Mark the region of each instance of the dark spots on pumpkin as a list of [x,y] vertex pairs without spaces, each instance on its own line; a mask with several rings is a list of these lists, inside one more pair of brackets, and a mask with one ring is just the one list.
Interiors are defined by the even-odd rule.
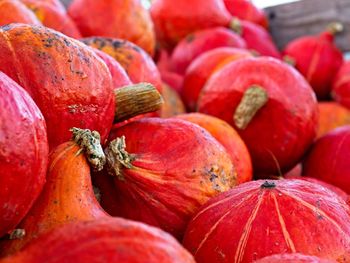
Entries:
[[56,205],[60,204],[59,203],[59,202],[56,198],[54,201],[53,199],[53,204]]
[[186,41],[187,43],[191,43],[195,38],[194,34],[191,34],[186,37]]
[[115,39],[112,43],[114,49],[118,49],[124,46],[125,46],[125,41],[116,40]]
[[317,220],[323,220],[324,218],[322,214],[321,216],[320,209],[321,205],[321,201],[319,198],[317,201],[316,199],[316,203],[315,208],[316,206],[315,210],[315,213]]
[[194,169],[193,168],[192,173],[195,173],[196,171],[196,169]]
[[53,46],[54,44],[54,42],[56,39],[52,37],[48,37],[50,38],[42,39],[42,41],[45,47],[49,48]]
[[0,27],[1,29],[2,30],[6,32],[7,31],[11,30],[13,28],[13,24],[7,24],[5,25]]
[[142,49],[139,47],[135,45],[131,45],[131,48],[135,51],[139,53],[142,53]]
[[69,47],[71,46],[70,40],[69,42],[68,39],[64,38],[63,40],[66,46]]

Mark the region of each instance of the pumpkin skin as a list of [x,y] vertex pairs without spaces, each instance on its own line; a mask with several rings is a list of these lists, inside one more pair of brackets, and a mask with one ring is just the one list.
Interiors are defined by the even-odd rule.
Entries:
[[[119,174],[114,177],[115,192],[119,194],[113,201],[105,192],[105,198],[115,203],[116,211],[105,210],[110,214],[140,221],[159,227],[181,239],[187,223],[196,212],[200,205],[204,204],[209,198],[229,189],[236,184],[236,173],[229,156],[225,149],[203,128],[186,121],[175,119],[144,118],[123,126],[111,132],[110,141],[118,137],[126,136],[126,150],[132,157],[131,168],[122,167]],[[119,167],[117,162],[112,168]],[[100,187],[103,199],[104,191]],[[146,137],[146,133],[152,135]]]
[[259,25],[265,28],[266,29],[268,29],[268,26],[269,22],[267,17],[265,13],[262,9],[256,7],[251,1],[247,0],[224,0],[224,3],[227,9],[230,13],[232,16],[240,18],[240,19],[249,21]]
[[334,185],[345,191],[346,193],[350,194],[350,165],[348,157],[349,157],[350,145],[350,127],[348,124],[347,126],[341,127],[334,130],[325,135],[316,141],[310,151],[303,165],[303,175],[306,176],[313,177]]
[[266,29],[258,25],[251,22],[242,20],[235,19],[231,24],[231,28],[236,32],[241,35],[241,36],[245,41],[248,48],[257,51],[259,55],[265,56],[269,56],[281,59],[281,55],[274,42],[272,38]]
[[111,74],[114,87],[114,89],[120,88],[124,86],[132,85],[132,83],[130,79],[126,73],[123,67],[112,57],[106,53],[95,48],[93,48],[95,53],[105,62]]
[[[259,58],[249,58],[236,61],[227,65],[211,76],[201,94],[198,105],[200,112],[214,116],[226,121],[236,129],[249,149],[252,159],[254,172],[258,174],[276,174],[287,171],[297,164],[313,141],[316,135],[318,115],[316,98],[310,86],[298,72],[288,65],[276,59],[265,57]],[[243,100],[242,96],[248,92],[256,84],[267,93],[267,102],[253,117],[248,123],[246,127],[237,126],[238,122],[234,118]]]
[[26,231],[25,236],[20,239],[8,240],[3,240],[0,244],[0,256],[9,255],[21,250],[26,244],[31,242],[36,239],[41,235],[53,229],[61,226],[70,222],[92,220],[107,217],[107,213],[102,209],[95,198],[91,183],[89,163],[81,149],[75,142],[69,141],[58,146],[50,153],[49,160],[49,165],[47,175],[47,181],[41,194],[27,215],[18,227]]
[[293,253],[289,254],[279,254],[266,257],[264,258],[253,262],[255,263],[336,263],[337,261],[322,259],[318,257],[300,254],[298,253]]
[[49,2],[34,0],[21,0],[28,8],[34,12],[34,13],[44,26],[51,28],[73,38],[81,38],[81,35],[78,29],[74,23],[68,15],[58,7]]
[[48,145],[45,120],[40,111],[31,98],[21,87],[6,75],[0,72],[0,105],[1,109],[0,114],[0,183],[1,187],[0,196],[0,237],[14,229],[27,213],[40,193],[45,182],[45,176],[48,159]]
[[271,255],[281,253],[303,253],[341,262],[349,262],[350,254],[350,211],[348,205],[334,193],[315,184],[299,180],[286,180],[269,181],[257,180],[240,185],[212,199],[202,207],[195,217],[191,220],[186,231],[183,244],[194,256],[198,263],[205,262],[215,263],[220,262],[250,262]]
[[333,99],[341,104],[347,108],[350,109],[350,62],[347,61],[346,60],[340,68],[333,81],[331,95]]
[[164,48],[172,48],[182,39],[188,35],[198,30],[220,26],[227,27],[231,19],[231,16],[224,6],[223,0],[206,0],[208,1],[194,0],[189,1],[183,0],[174,1],[164,0],[157,0],[152,3],[150,11],[154,23],[157,39]]
[[320,102],[318,103],[319,113],[319,123],[317,135],[317,138],[319,138],[338,127],[345,125],[350,125],[350,111],[346,108],[339,104],[335,102]]
[[142,48],[152,56],[154,54],[155,46],[155,34],[152,21],[149,12],[144,8],[139,0],[117,0],[107,1],[85,0],[74,0],[70,5],[68,11],[69,14],[73,19],[82,33],[84,37],[97,36],[125,39],[136,44]]
[[173,52],[171,58],[171,66],[173,71],[183,75],[186,71],[187,68],[195,58],[204,53],[210,50],[221,47],[227,47],[246,48],[246,44],[244,40],[237,34],[233,32],[229,29],[221,27],[212,28],[203,30],[200,30],[188,35],[182,40],[178,43]]
[[231,160],[236,169],[237,173],[237,185],[245,182],[251,181],[253,176],[251,159],[247,148],[243,141],[238,134],[229,124],[222,120],[215,117],[199,113],[191,113],[177,116],[176,117],[196,124],[207,130],[209,133],[223,145],[231,157]]
[[185,75],[183,87],[181,93],[183,99],[189,111],[195,111],[197,107],[197,103],[200,93],[210,76],[215,72],[227,64],[231,62],[236,60],[245,58],[252,57],[252,54],[248,51],[243,49],[239,49],[226,47],[217,48],[207,52],[197,57],[190,65],[187,70]]
[[12,23],[23,23],[37,25],[41,25],[40,21],[39,21],[33,13],[33,12],[28,9],[24,4],[17,0],[2,0],[0,3],[0,14],[1,12],[0,21],[0,26]]
[[317,96],[320,100],[328,98],[330,94],[332,81],[343,62],[343,53],[338,49],[334,43],[334,35],[331,33],[326,31],[317,36],[305,36],[294,40],[287,45],[283,53],[294,61],[296,67],[307,80],[314,90]]
[[105,63],[96,56],[93,51],[80,42],[47,28],[20,24],[12,24],[0,28],[0,69],[22,86],[29,93],[44,115],[47,125],[50,148],[69,140],[71,136],[69,129],[73,127],[88,128],[99,131],[103,142],[111,128],[115,110],[112,78]]
[[150,56],[143,50],[134,44],[130,42],[125,40],[108,38],[98,37],[88,38],[82,39],[82,42],[89,46],[96,48],[106,53],[115,59],[124,68],[130,79],[134,83],[147,82],[153,84],[161,93],[162,87],[162,83],[161,79],[160,74],[155,64]]
[[182,114],[186,112],[185,107],[180,97],[175,90],[174,90],[169,86],[165,84],[164,83],[162,90],[162,95],[164,102],[158,114],[160,118],[167,118]]
[[[171,263],[195,263],[193,257],[173,238],[168,234],[160,230],[141,223],[131,221],[118,218],[106,218],[89,222],[80,222],[68,224],[60,228],[54,230],[38,239],[16,255],[0,260],[1,263],[48,263],[69,262],[82,263],[89,262],[93,263],[104,262],[118,262],[139,263],[148,262]],[[66,254],[62,251],[70,251]]]

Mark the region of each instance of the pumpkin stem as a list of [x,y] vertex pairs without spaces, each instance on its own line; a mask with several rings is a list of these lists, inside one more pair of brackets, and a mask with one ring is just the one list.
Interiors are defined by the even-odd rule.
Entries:
[[142,114],[156,111],[160,109],[164,101],[161,95],[158,91],[152,84],[146,83],[140,83],[131,85],[120,88],[114,90],[116,105],[115,116],[114,121],[115,123],[130,119],[135,116]]
[[135,158],[124,149],[126,149],[125,136],[120,137],[110,142],[108,146],[105,150],[106,155],[107,159],[108,170],[109,174],[113,176],[117,176],[120,180],[124,180],[124,177],[122,173],[122,168],[124,167],[129,169],[133,167],[131,163]]
[[102,170],[106,162],[106,158],[101,145],[100,140],[100,134],[96,131],[92,131],[92,132],[88,129],[83,129],[75,128],[75,127],[70,130],[73,134],[73,139],[81,148],[81,150],[85,152],[86,157],[93,168],[98,171]]
[[235,18],[233,18],[230,22],[229,28],[233,30],[233,31],[239,35],[242,35],[243,31],[242,25],[239,19]]
[[296,65],[296,61],[293,57],[286,55],[284,56],[283,57],[283,61],[293,67],[297,66]]
[[344,25],[342,23],[338,22],[334,22],[330,23],[327,27],[327,31],[333,35],[338,34],[336,33],[341,33],[344,29]]
[[267,103],[268,99],[268,95],[265,89],[257,85],[253,85],[246,90],[237,108],[236,109],[233,117],[235,125],[240,129],[244,130],[248,125],[251,121],[257,112]]
[[25,233],[26,235],[25,229],[15,229],[10,233],[9,238],[10,240],[21,239],[25,236]]

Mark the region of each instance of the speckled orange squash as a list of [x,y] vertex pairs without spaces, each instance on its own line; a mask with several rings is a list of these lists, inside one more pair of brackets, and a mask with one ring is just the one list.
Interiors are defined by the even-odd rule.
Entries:
[[21,2],[18,0],[1,0],[0,3],[0,26],[12,23],[23,23],[37,25],[41,25],[40,21],[36,18],[35,14],[30,10]]
[[115,107],[112,78],[110,73],[105,63],[95,55],[93,51],[82,43],[50,29],[44,27],[21,24],[12,24],[0,28],[0,69],[22,86],[31,96],[38,106],[43,114],[47,124],[49,143],[51,148],[70,139],[71,135],[69,129],[73,127],[88,128],[99,131],[103,142],[110,130],[114,116]]

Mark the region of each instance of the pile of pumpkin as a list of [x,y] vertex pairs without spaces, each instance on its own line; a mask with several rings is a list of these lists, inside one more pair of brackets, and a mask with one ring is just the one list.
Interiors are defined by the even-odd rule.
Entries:
[[59,0],[0,0],[0,262],[157,262],[162,263],[273,262],[350,262],[350,211],[348,197],[350,190],[350,125],[350,71],[350,64],[343,61],[343,55],[333,43],[335,33],[341,30],[341,25],[333,24],[321,35],[302,37],[293,41],[280,53],[268,32],[268,20],[264,12],[247,0],[153,0],[150,10],[143,7],[139,0],[73,0],[67,11]]

